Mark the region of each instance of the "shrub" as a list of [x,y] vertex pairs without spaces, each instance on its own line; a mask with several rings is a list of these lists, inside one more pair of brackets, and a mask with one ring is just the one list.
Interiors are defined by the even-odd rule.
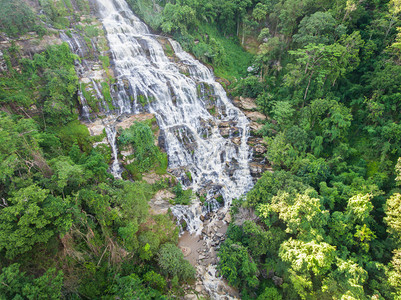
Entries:
[[36,25],[35,15],[30,7],[26,5],[23,1],[19,0],[0,0],[0,30],[4,31],[9,35],[14,37],[20,35],[22,35],[30,31],[34,31],[39,30],[39,26]]
[[194,278],[196,272],[193,266],[189,262],[184,259],[184,256],[180,249],[175,245],[170,243],[167,243],[162,246],[159,251],[158,256],[158,263],[163,272],[171,276],[171,277],[178,276],[182,280],[188,280]]

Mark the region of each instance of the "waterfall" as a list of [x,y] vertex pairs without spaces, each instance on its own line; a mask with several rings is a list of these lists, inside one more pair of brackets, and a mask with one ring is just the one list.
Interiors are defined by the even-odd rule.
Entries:
[[121,178],[121,176],[122,170],[118,161],[118,154],[116,138],[117,132],[115,126],[110,126],[110,125],[105,127],[107,138],[111,147],[113,156],[113,161],[112,165],[110,169],[111,174],[116,178],[122,179]]
[[[213,74],[210,70],[181,49],[180,45],[172,40],[168,40],[180,62],[176,63],[167,57],[157,36],[150,33],[149,28],[134,15],[124,0],[98,0],[100,17],[105,29],[115,67],[118,91],[114,104],[117,109],[117,114],[131,114],[136,112],[141,105],[139,99],[146,99],[148,110],[155,115],[160,128],[165,137],[170,168],[178,178],[183,178],[186,172],[191,172],[192,182],[185,187],[198,192],[214,186],[223,197],[227,208],[233,199],[239,197],[248,191],[253,185],[248,165],[249,155],[247,140],[249,132],[247,119],[242,112],[231,103],[221,85],[215,81]],[[221,136],[220,124],[228,124],[237,128],[237,134],[240,138],[240,145],[235,144],[231,139],[232,136]],[[206,85],[214,101],[215,115],[208,110],[204,95],[199,95],[199,88]],[[187,224],[192,222],[192,211],[181,207],[173,210],[179,218],[185,216]],[[193,229],[199,226],[188,226]]]
[[[192,234],[200,234],[203,226],[200,216],[219,209],[223,214],[227,213],[233,199],[240,197],[252,188],[253,183],[249,167],[250,153],[247,143],[249,135],[249,122],[243,113],[230,102],[222,86],[215,80],[212,71],[184,51],[174,40],[152,34],[144,23],[134,15],[124,0],[97,0],[99,14],[108,40],[114,68],[116,81],[112,88],[113,110],[107,112],[106,134],[112,149],[113,161],[110,171],[115,177],[120,178],[121,172],[117,152],[115,122],[120,115],[136,114],[141,111],[147,111],[155,115],[161,132],[165,139],[165,147],[168,155],[169,169],[182,183],[184,188],[191,188],[206,199],[204,206],[197,200],[189,206],[177,205],[170,209],[179,221],[184,220],[187,225],[187,230]],[[212,280],[219,281],[210,271],[209,277],[204,277],[206,287],[214,298],[218,298],[212,290]],[[79,44],[79,39],[74,36],[68,40],[70,45],[77,53],[83,52]],[[164,49],[166,43],[174,50],[173,58],[166,55]],[[99,99],[104,99],[93,80],[92,82]],[[83,115],[88,118],[88,112],[84,108]],[[224,200],[224,204],[218,203],[217,198]]]

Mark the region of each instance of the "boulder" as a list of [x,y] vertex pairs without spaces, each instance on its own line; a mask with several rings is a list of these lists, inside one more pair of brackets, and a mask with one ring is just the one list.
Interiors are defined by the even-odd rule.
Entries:
[[240,107],[245,110],[256,110],[257,108],[257,104],[255,103],[255,99],[250,98],[240,97]]
[[254,122],[251,122],[250,127],[251,130],[255,132],[261,130],[263,128],[263,124],[258,123]]
[[255,121],[261,120],[262,121],[266,120],[266,116],[263,114],[259,112],[245,112],[245,114],[250,120]]
[[187,247],[180,247],[181,250],[184,255],[184,257],[185,257],[189,256],[192,252],[191,248]]

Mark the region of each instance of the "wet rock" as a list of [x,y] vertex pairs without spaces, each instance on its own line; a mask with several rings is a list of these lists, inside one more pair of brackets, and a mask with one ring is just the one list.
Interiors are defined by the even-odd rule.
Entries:
[[137,40],[146,55],[146,56],[150,57],[150,52],[148,44],[146,40],[138,38]]
[[158,136],[157,142],[160,149],[165,152],[167,151],[166,146],[166,141],[164,131],[160,131],[159,138]]
[[231,129],[230,127],[229,136],[232,137],[237,137],[241,136],[241,130],[237,127],[232,127]]
[[180,73],[185,74],[183,75],[189,76],[189,74],[190,74],[188,65],[181,63],[177,63],[177,65],[179,69]]
[[203,286],[201,285],[196,285],[196,286],[195,290],[199,293],[203,290]]
[[232,217],[231,219],[231,214],[229,213],[227,213],[224,219],[225,222],[227,223],[231,223]]
[[239,145],[241,144],[241,138],[239,137],[234,137],[236,138],[232,138],[231,140],[234,144]]
[[229,137],[230,133],[230,128],[219,128],[219,129],[221,136],[225,137]]
[[260,155],[266,153],[267,149],[266,147],[260,144],[256,145],[253,148],[257,154],[258,153]]

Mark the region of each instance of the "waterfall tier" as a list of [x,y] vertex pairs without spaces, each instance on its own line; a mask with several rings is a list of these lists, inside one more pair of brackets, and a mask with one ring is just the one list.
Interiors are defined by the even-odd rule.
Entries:
[[[116,73],[116,96],[113,103],[117,114],[134,114],[143,109],[144,101],[146,110],[154,114],[165,139],[170,168],[178,178],[183,177],[186,173],[191,172],[192,183],[183,182],[186,187],[191,187],[196,192],[205,191],[207,200],[211,200],[216,195],[216,191],[222,195],[226,206],[230,205],[232,199],[239,197],[249,190],[253,184],[248,165],[249,153],[247,143],[249,123],[244,114],[231,103],[221,85],[215,81],[213,74],[210,70],[181,49],[180,45],[172,40],[166,41],[174,51],[175,60],[166,55],[159,37],[150,33],[149,28],[134,15],[124,0],[98,0],[100,17],[106,32]],[[184,207],[176,207],[172,212],[185,216],[187,223],[192,221],[194,213]],[[221,130],[221,124],[229,124],[237,129],[223,136]],[[237,138],[240,142],[234,143],[231,138]],[[193,231],[198,226],[189,226]],[[208,190],[213,190],[213,193],[207,193]]]

